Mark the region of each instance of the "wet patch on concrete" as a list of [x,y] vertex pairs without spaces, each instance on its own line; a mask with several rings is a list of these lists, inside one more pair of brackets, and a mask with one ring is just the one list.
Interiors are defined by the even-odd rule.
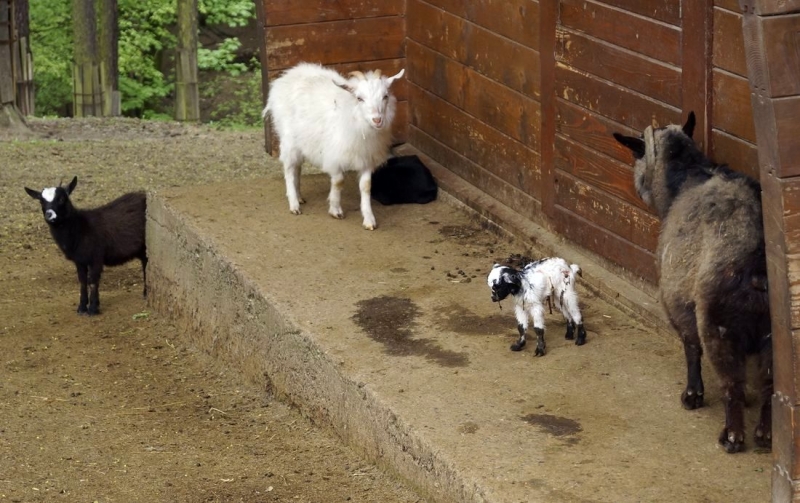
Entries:
[[456,352],[443,349],[428,339],[413,339],[413,333],[420,310],[416,304],[410,299],[387,296],[382,296],[360,301],[357,304],[357,312],[352,318],[355,323],[363,329],[372,340],[383,344],[385,353],[392,356],[421,356],[443,367],[463,367],[468,365],[469,360],[466,354]]
[[524,421],[538,428],[544,432],[552,436],[562,438],[573,444],[578,440],[575,436],[583,430],[579,422],[571,419],[549,414],[529,414],[520,418]]
[[[479,316],[460,305],[454,303],[435,309],[436,323],[440,328],[464,335],[496,335],[505,333],[512,329],[516,334],[516,323],[513,312],[507,313],[500,312],[496,314],[485,316]],[[491,302],[488,293],[486,302]]]

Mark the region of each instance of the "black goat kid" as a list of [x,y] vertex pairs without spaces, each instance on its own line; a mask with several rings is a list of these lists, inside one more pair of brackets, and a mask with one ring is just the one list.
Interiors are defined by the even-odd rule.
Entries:
[[[39,202],[53,238],[67,259],[75,263],[80,284],[80,299],[77,312],[81,314],[99,315],[99,284],[104,265],[111,266],[120,265],[137,258],[141,261],[143,274],[145,276],[147,262],[145,240],[145,223],[146,197],[144,192],[128,193],[98,208],[86,210],[75,209],[69,198],[78,182],[76,176],[66,188],[61,186],[46,188],[40,192],[25,187],[26,192]],[[143,296],[147,294],[145,282]]]
[[771,447],[771,396],[773,392],[771,331],[767,286],[767,270],[761,206],[761,187],[755,180],[709,160],[697,147],[692,139],[695,119],[693,112],[684,126],[676,125],[655,129],[650,125],[639,138],[614,134],[616,139],[631,150],[635,159],[634,170],[635,187],[642,200],[655,209],[661,221],[657,257],[660,276],[660,298],[671,322],[683,341],[688,372],[687,385],[681,399],[685,408],[694,409],[704,404],[704,387],[701,372],[701,355],[704,348],[721,380],[726,419],[718,441],[730,454],[744,448],[744,420],[746,355],[751,352],[759,356],[761,387],[761,415],[754,434],[755,443],[763,447]]

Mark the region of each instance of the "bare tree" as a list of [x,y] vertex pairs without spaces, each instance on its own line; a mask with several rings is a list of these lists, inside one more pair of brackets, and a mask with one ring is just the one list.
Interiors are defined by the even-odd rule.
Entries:
[[178,46],[176,50],[176,100],[175,119],[181,121],[199,121],[199,101],[197,55],[198,49],[198,0],[177,0],[178,28]]
[[100,71],[97,37],[97,24],[95,14],[94,0],[72,0],[72,12],[74,43],[73,81],[74,99],[74,113],[75,117],[101,116],[103,108],[100,83]]
[[120,116],[120,100],[118,70],[118,46],[119,36],[118,13],[118,0],[97,0],[97,7],[99,11],[99,49],[100,67],[103,102],[103,116]]
[[15,103],[16,99],[16,84],[13,71],[12,38],[14,20],[9,0],[0,0],[0,128],[20,130],[26,130],[27,126]]

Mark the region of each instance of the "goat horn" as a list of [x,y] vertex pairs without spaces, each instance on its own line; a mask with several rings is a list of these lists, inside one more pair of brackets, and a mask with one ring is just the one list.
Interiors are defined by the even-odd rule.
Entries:
[[381,71],[382,70],[378,69],[373,72],[373,77],[378,78],[382,77],[381,76]]
[[355,77],[359,79],[360,80],[366,80],[365,75],[360,71],[353,71],[348,74],[351,77]]

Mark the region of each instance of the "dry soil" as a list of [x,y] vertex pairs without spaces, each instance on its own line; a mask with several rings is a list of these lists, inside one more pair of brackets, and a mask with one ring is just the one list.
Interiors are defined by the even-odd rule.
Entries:
[[78,207],[94,207],[130,190],[150,189],[264,176],[268,170],[261,132],[220,132],[201,127],[123,119],[121,120],[31,120],[31,133],[20,138],[0,137],[0,349],[0,501],[131,502],[422,502],[415,493],[357,456],[327,432],[319,430],[292,409],[270,397],[269,392],[245,385],[237,375],[182,344],[174,326],[149,311],[142,297],[139,263],[106,270],[100,286],[103,314],[92,318],[77,315],[78,285],[73,265],[62,257],[52,241],[37,203],[24,194],[23,186],[41,189],[78,176],[79,182],[72,198]]

